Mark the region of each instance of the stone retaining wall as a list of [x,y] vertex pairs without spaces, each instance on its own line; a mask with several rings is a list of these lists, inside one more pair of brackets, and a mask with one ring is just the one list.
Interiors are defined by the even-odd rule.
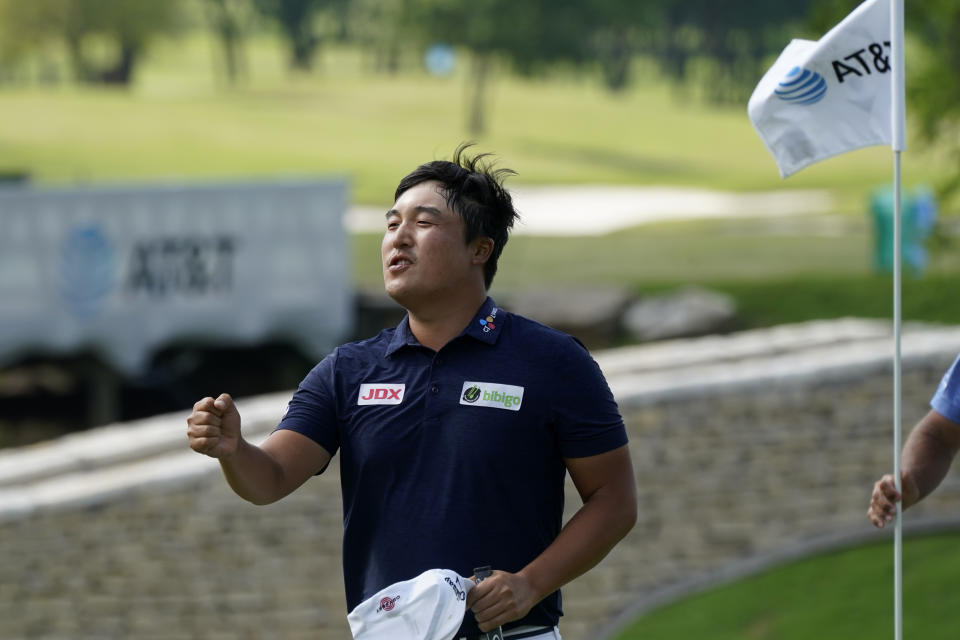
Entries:
[[[864,515],[872,482],[891,465],[892,383],[889,328],[881,324],[845,320],[597,353],[627,420],[639,488],[640,518],[637,527],[600,565],[565,588],[564,639],[593,640],[604,636],[642,602],[741,562],[798,549],[823,536],[855,534],[881,539],[889,533],[872,534]],[[249,505],[230,492],[214,462],[185,450],[183,415],[109,427],[0,455],[0,638],[348,638],[340,567],[341,511],[336,465],[280,503],[262,508]],[[960,349],[960,328],[915,328],[904,333],[903,434],[926,412],[927,402],[942,373]],[[261,438],[281,414],[287,393],[240,401],[246,429]],[[960,512],[960,483],[950,475],[938,492],[907,515],[915,523]],[[568,513],[576,508],[576,492],[568,486]]]

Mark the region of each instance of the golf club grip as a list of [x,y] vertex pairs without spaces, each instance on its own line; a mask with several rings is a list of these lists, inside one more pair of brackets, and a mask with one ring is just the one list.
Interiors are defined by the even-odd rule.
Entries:
[[[493,573],[490,565],[475,568],[473,572],[474,574],[476,584],[478,584],[488,577]],[[480,637],[488,640],[503,640],[504,636],[503,635],[502,627],[497,627],[496,629],[488,632]]]

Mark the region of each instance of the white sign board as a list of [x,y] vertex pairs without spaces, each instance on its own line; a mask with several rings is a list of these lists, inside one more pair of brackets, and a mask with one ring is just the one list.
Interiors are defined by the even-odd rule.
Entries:
[[120,371],[134,375],[144,369],[154,351],[176,341],[215,346],[241,346],[286,341],[318,360],[350,334],[354,317],[348,239],[342,222],[347,206],[346,184],[341,181],[154,187],[44,189],[13,187],[0,189],[0,366],[28,354],[55,356],[85,351],[98,353]]

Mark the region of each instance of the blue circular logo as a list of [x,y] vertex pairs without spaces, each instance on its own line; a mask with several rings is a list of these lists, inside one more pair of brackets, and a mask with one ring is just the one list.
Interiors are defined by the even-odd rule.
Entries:
[[447,76],[453,73],[456,63],[456,55],[454,49],[449,45],[437,43],[428,48],[424,56],[424,63],[429,73],[436,76]]
[[69,232],[62,245],[61,251],[60,270],[61,292],[67,303],[77,315],[84,317],[93,315],[102,299],[110,292],[114,283],[114,252],[107,237],[98,225],[76,226]]
[[792,104],[810,105],[820,101],[826,93],[828,88],[825,79],[818,73],[796,66],[790,70],[786,76],[779,84],[774,93],[781,99]]

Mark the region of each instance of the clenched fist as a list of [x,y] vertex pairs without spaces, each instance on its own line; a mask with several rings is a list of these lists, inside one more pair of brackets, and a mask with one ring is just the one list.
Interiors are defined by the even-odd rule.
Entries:
[[216,398],[206,397],[194,404],[193,411],[187,420],[189,445],[193,450],[211,457],[221,459],[230,458],[236,451],[240,441],[240,415],[230,394],[222,394]]

